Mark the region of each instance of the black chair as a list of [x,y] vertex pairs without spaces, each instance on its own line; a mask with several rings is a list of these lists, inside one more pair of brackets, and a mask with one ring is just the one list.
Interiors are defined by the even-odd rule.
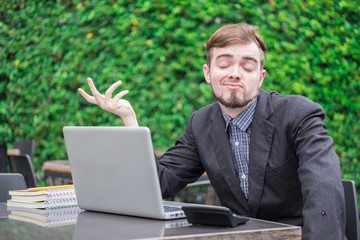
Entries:
[[26,183],[23,176],[21,174],[17,173],[0,173],[0,202],[5,202],[10,199],[9,192],[9,190],[19,190],[26,189],[27,187]]
[[33,139],[28,139],[30,140],[24,139],[20,139],[22,140],[16,140],[13,144],[13,148],[15,149],[19,149],[21,155],[25,155],[26,154],[30,156],[30,157],[32,161],[35,153],[35,140]]
[[0,173],[6,173],[8,172],[7,167],[8,160],[7,153],[7,148],[6,144],[0,144]]
[[33,187],[37,187],[37,181],[32,162],[29,155],[10,155],[8,156],[9,160],[10,170],[13,173],[19,173],[23,175],[26,182],[28,188]]
[[348,239],[349,240],[359,240],[360,238],[359,222],[358,203],[355,182],[351,180],[342,180],[342,182],[344,190],[345,199],[346,213],[346,225],[345,234]]

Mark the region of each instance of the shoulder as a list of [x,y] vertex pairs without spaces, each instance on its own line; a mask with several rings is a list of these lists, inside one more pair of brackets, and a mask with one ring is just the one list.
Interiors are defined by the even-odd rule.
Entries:
[[261,124],[264,120],[269,122],[275,126],[277,126],[284,130],[287,129],[292,129],[291,131],[300,127],[306,122],[312,122],[316,121],[318,123],[325,124],[325,114],[323,109],[320,104],[316,103],[308,98],[298,95],[283,95],[276,92],[271,91],[267,91],[261,90],[256,109],[253,122],[256,124]]
[[197,118],[195,119],[203,120],[211,118],[215,115],[219,113],[221,113],[221,109],[218,103],[216,102],[213,103],[208,105],[207,105],[199,109],[192,113],[192,118]]
[[210,126],[215,122],[222,121],[224,121],[222,115],[220,105],[216,102],[213,103],[205,106],[193,112],[188,122],[188,128],[195,128],[199,130],[200,131],[202,131]]
[[301,106],[306,105],[319,105],[307,97],[300,95],[284,95],[280,94],[277,92],[271,91],[273,92],[269,92],[272,100],[274,104],[281,105],[288,105],[292,106],[297,105]]
[[323,112],[321,105],[304,96],[300,95],[284,95],[274,91],[266,91],[262,90],[260,96],[263,99],[259,101],[259,104],[264,106],[264,105],[271,109],[273,114],[293,114],[298,115],[296,114],[306,113],[310,112],[317,111]]

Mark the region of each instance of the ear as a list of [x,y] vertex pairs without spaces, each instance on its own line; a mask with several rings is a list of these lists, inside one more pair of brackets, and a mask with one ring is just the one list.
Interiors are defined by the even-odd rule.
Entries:
[[260,87],[259,85],[260,88],[266,75],[266,71],[264,68],[262,71],[261,69],[260,75],[260,79],[259,83]]
[[204,77],[207,83],[209,84],[211,83],[210,78],[210,69],[207,64],[204,64],[203,67],[203,71]]

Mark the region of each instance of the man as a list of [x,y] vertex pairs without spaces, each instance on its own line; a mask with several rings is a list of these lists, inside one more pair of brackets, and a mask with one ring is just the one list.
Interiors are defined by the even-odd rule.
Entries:
[[[303,239],[344,239],[345,219],[344,200],[339,160],[333,148],[333,140],[326,134],[325,115],[321,106],[302,96],[288,96],[262,90],[261,86],[266,74],[264,67],[264,53],[267,49],[264,40],[256,33],[257,27],[246,24],[225,25],[215,32],[206,44],[207,54],[207,62],[203,67],[205,80],[211,85],[213,94],[217,101],[194,112],[190,118],[184,134],[179,137],[174,147],[170,148],[158,161],[160,183],[164,197],[173,196],[187,184],[195,181],[205,170],[219,198],[221,204],[242,215],[303,226]],[[88,95],[83,89],[78,90],[86,100],[120,116],[126,126],[138,126],[135,113],[129,102],[121,98],[129,92],[124,90],[111,98],[113,91],[121,85],[120,81],[113,84],[103,96],[97,91],[90,77],[88,81],[93,96]]]

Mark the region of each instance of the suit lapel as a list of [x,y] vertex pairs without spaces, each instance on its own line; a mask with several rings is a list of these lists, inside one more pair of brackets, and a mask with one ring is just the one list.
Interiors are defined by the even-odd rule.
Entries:
[[250,148],[249,153],[249,198],[248,202],[251,207],[250,212],[250,216],[255,217],[258,211],[263,191],[265,176],[266,167],[268,161],[272,143],[274,129],[274,125],[267,120],[272,112],[272,107],[270,101],[270,94],[262,90],[261,90],[258,101],[251,128]]
[[226,183],[235,197],[247,213],[249,212],[249,208],[247,200],[237,180],[236,170],[235,170],[232,158],[232,154],[228,135],[225,131],[225,124],[220,108],[219,111],[215,111],[212,117],[213,121],[210,130],[211,142],[212,142],[215,153],[216,160],[219,161],[221,170],[224,174],[223,175],[225,179]]

